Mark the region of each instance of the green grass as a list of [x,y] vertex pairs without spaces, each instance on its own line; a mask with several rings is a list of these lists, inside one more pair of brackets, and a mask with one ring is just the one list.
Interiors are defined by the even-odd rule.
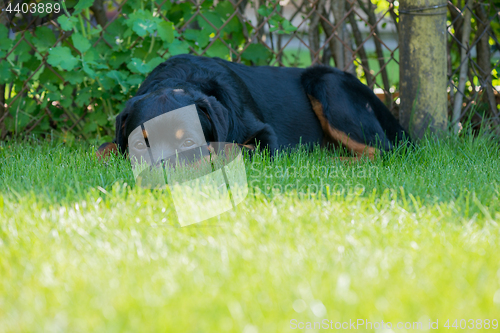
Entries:
[[467,137],[439,140],[425,140],[413,151],[402,150],[373,162],[363,162],[351,165],[335,161],[333,153],[317,150],[311,153],[303,151],[280,155],[271,163],[264,153],[246,161],[251,194],[235,209],[205,222],[182,228],[177,225],[174,207],[165,193],[137,188],[127,161],[116,157],[106,165],[95,160],[93,147],[84,143],[71,146],[32,142],[4,143],[0,145],[0,332],[289,332],[292,318],[300,322],[319,322],[326,317],[334,323],[358,319],[389,322],[439,321],[439,331],[455,331],[443,327],[447,320],[464,319],[500,319],[500,201],[500,161],[498,145],[488,139]]

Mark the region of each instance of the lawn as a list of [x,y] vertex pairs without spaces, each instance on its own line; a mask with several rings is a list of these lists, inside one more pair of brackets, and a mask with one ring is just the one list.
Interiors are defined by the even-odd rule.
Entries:
[[[347,323],[351,332],[425,332],[430,320],[442,332],[457,331],[461,323],[483,328],[458,331],[493,331],[500,318],[500,153],[498,144],[487,138],[473,138],[467,135],[459,139],[425,140],[413,151],[404,149],[375,161],[347,164],[334,159],[334,153],[319,150],[309,153],[302,150],[278,156],[271,162],[266,154],[258,154],[246,163],[250,192],[246,200],[235,209],[205,222],[182,228],[178,226],[174,210],[167,193],[136,188],[128,161],[115,157],[106,165],[94,159],[94,145],[29,142],[0,143],[0,332],[288,332],[313,322],[333,327]],[[350,320],[357,323],[391,323],[393,331],[349,325]],[[422,329],[395,329],[399,324],[422,322]]]

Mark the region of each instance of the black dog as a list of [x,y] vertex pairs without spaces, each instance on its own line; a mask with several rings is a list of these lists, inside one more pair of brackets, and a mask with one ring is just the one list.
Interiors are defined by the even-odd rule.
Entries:
[[[329,143],[347,148],[358,158],[365,155],[372,159],[378,153],[376,148],[386,151],[391,150],[397,143],[410,138],[385,106],[370,89],[352,75],[327,66],[316,66],[305,69],[262,66],[251,67],[219,59],[180,54],[171,58],[154,69],[141,86],[136,96],[129,100],[125,109],[116,117],[116,136],[114,142],[102,145],[97,153],[101,156],[106,155],[110,150],[117,149],[124,155],[127,150],[129,134],[143,123],[157,116],[182,107],[195,104],[206,141],[219,142],[231,142],[254,145],[260,142],[261,147],[268,147],[271,152],[300,144]],[[172,154],[186,142],[186,138],[179,138],[178,147],[168,147],[167,155]]]

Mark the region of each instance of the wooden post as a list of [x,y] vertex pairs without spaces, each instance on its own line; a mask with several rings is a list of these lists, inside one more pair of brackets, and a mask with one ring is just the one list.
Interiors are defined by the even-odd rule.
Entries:
[[400,121],[403,127],[408,129],[413,139],[421,139],[428,129],[431,133],[442,134],[448,129],[447,104],[447,61],[446,40],[447,36],[446,25],[447,0],[400,0],[400,34],[399,39],[400,51]]

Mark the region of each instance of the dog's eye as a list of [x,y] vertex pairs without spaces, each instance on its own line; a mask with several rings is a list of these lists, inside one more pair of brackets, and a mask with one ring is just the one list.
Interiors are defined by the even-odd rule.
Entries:
[[183,145],[186,147],[190,147],[194,145],[196,143],[192,140],[188,140],[184,141]]
[[136,142],[134,145],[134,148],[140,150],[145,149],[146,147],[146,145],[142,142],[138,141],[140,142]]

